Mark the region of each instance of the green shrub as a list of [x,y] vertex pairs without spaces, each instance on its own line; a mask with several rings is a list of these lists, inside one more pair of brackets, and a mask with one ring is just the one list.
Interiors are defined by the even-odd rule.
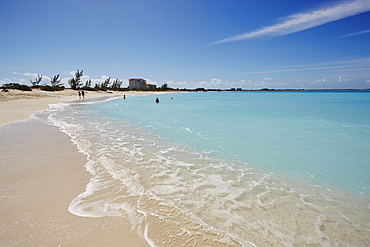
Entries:
[[61,91],[65,89],[64,86],[55,86],[43,85],[45,86],[40,86],[40,90],[47,91]]
[[40,90],[47,91],[55,91],[53,87],[46,85],[42,86],[40,86]]
[[29,86],[25,85],[22,85],[16,84],[12,86],[11,89],[15,89],[23,91],[32,91],[32,90]]
[[127,88],[119,88],[115,89],[110,89],[113,91],[129,91],[129,89]]
[[99,88],[93,88],[86,86],[79,88],[80,90],[89,91],[99,91]]

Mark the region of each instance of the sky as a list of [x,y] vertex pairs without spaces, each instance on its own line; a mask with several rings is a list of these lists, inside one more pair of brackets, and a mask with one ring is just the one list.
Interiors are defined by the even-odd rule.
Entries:
[[267,88],[282,89],[317,89],[350,88],[359,89],[370,88],[370,0],[313,0],[307,1],[285,0],[105,0],[0,0],[0,85],[10,82],[31,85],[30,80],[34,80],[38,74],[43,76],[42,84],[49,84],[53,76],[60,74],[63,83],[68,87],[68,79],[72,78],[77,70],[84,70],[83,82],[91,78],[93,86],[109,77],[123,81],[122,87],[128,86],[128,78],[144,78],[149,83],[160,86],[166,83],[173,88],[232,88],[255,89]]

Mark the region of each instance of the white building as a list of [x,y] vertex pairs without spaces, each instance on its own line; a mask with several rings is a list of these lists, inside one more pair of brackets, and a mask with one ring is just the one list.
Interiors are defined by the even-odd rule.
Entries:
[[132,90],[139,90],[146,89],[146,80],[141,78],[131,78],[133,79],[129,79],[129,89]]

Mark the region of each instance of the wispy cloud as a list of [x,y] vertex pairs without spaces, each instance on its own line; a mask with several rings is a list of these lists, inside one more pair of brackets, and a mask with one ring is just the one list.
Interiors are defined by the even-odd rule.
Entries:
[[37,73],[27,72],[22,74],[25,75],[23,76],[34,78],[32,77],[36,77],[39,75]]
[[279,73],[297,72],[302,71],[325,70],[346,71],[357,71],[361,70],[364,71],[368,71],[370,68],[370,57],[363,57],[365,58],[361,58],[352,60],[338,61],[334,62],[324,65],[300,66],[291,66],[290,68],[275,70],[261,71],[257,71],[242,73],[238,75],[266,74]]
[[303,68],[289,69],[273,70],[265,71],[261,71],[249,72],[240,74],[240,75],[244,75],[261,74],[265,74],[278,73],[295,72],[304,71],[317,70],[334,69],[347,68],[347,66],[323,66],[319,67],[309,67]]
[[282,36],[315,27],[331,22],[366,12],[370,11],[370,0],[355,0],[351,1],[341,2],[331,6],[304,13],[295,14],[287,17],[283,19],[283,21],[271,26],[263,27],[257,30],[234,36],[211,43],[211,45],[248,39],[259,37],[268,36]]
[[344,38],[354,36],[365,34],[370,33],[370,30],[364,30],[366,31],[361,31],[353,33],[346,35],[341,36],[338,38]]

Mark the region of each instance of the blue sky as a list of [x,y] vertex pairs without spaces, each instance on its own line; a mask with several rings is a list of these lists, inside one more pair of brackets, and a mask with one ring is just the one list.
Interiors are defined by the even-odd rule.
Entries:
[[43,83],[50,84],[50,78],[57,74],[61,75],[65,83],[74,75],[75,70],[84,70],[84,80],[92,79],[93,83],[98,83],[109,77],[123,79],[123,86],[128,86],[128,78],[141,77],[159,86],[165,83],[174,88],[225,88],[240,87],[245,89],[276,88],[370,88],[370,0],[335,1],[259,0],[108,0],[102,1],[90,0],[1,0],[0,5],[0,84],[12,82],[28,84],[39,74],[43,75]]

